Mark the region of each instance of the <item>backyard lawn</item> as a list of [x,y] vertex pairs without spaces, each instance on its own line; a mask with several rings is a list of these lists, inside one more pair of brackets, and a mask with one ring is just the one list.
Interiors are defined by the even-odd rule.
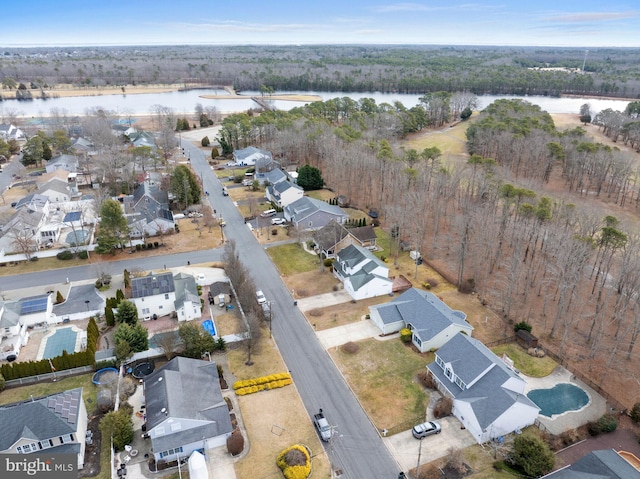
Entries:
[[538,378],[545,377],[552,373],[558,365],[556,361],[547,356],[540,358],[529,355],[522,347],[515,343],[510,343],[491,348],[496,355],[500,357],[505,354],[514,361],[514,366],[526,376]]
[[267,253],[283,276],[288,276],[299,273],[307,272],[319,268],[319,259],[316,255],[308,253],[299,243],[288,244],[266,249]]
[[97,397],[98,387],[92,383],[93,373],[77,376],[69,377],[52,382],[41,382],[36,384],[14,388],[8,388],[0,393],[0,404],[6,404],[26,400],[32,397],[37,398],[64,391],[80,387],[83,387],[83,397],[88,414],[91,414],[97,406]]
[[329,352],[376,427],[380,430],[387,429],[390,435],[409,429],[417,423],[424,421],[429,400],[429,395],[417,382],[415,378],[435,357],[432,353],[419,354],[397,338],[382,341],[369,339],[357,342],[358,351],[354,353],[345,352],[343,346]]

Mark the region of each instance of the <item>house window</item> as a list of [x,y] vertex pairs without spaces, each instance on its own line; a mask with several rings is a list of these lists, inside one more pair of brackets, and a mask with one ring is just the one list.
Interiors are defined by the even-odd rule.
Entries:
[[143,315],[150,314],[150,309],[148,308],[144,308],[143,307],[142,312]]
[[169,295],[167,292],[165,295],[165,299],[169,300],[167,299],[169,299]]
[[466,387],[463,381],[458,377],[456,377],[455,382],[460,388],[464,390]]
[[38,450],[37,444],[35,443],[30,443],[32,444],[28,444],[21,446],[17,447],[17,452],[21,454],[27,454],[31,452],[34,452]]
[[71,434],[67,434],[59,437],[61,444],[73,442],[73,435]]
[[445,369],[444,361],[438,356],[436,356],[436,364],[437,364],[443,369]]
[[414,334],[413,338],[414,342],[420,347],[422,343],[420,339],[416,336]]
[[445,371],[445,376],[451,380],[452,380],[453,376],[452,370],[450,368],[446,368]]

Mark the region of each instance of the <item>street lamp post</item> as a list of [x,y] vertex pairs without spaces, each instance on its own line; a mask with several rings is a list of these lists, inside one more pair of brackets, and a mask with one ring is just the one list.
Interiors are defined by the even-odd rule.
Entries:
[[87,309],[88,312],[89,310],[89,308],[90,300],[86,300],[83,302],[85,302]]

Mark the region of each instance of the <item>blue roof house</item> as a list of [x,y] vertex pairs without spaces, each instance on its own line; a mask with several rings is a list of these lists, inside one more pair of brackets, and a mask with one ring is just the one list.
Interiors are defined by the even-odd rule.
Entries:
[[420,352],[427,352],[441,347],[451,338],[459,332],[471,335],[474,328],[466,321],[466,314],[461,311],[453,310],[431,292],[411,288],[390,302],[369,307],[371,320],[381,331],[383,335],[394,333],[406,327],[412,331],[412,342]]
[[458,333],[441,347],[435,354],[436,359],[426,367],[433,376],[441,393],[453,400],[453,413],[480,444],[521,429],[534,423],[540,410],[525,394],[526,381],[516,372],[479,341],[467,335]]

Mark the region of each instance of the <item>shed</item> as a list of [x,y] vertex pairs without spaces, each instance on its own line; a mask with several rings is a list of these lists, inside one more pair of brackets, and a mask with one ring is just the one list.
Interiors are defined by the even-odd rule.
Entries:
[[518,344],[525,348],[538,348],[538,338],[533,335],[528,331],[524,329],[521,329],[516,332],[516,337]]

